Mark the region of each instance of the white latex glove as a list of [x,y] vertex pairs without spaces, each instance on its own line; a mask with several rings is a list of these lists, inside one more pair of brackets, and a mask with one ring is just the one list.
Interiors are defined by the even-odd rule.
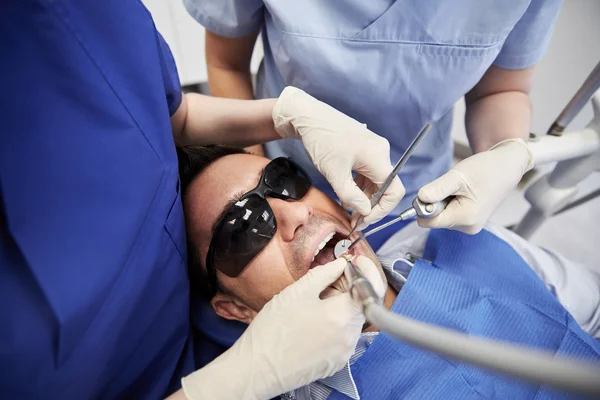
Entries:
[[[281,94],[273,110],[273,118],[276,131],[284,138],[300,138],[311,160],[331,185],[343,203],[352,207],[357,212],[364,216],[364,222],[359,229],[378,221],[393,210],[405,194],[405,190],[399,178],[395,179],[372,211],[368,194],[375,192],[392,170],[389,141],[368,130],[366,126],[326,104],[316,99],[299,89],[292,87],[286,87]],[[357,180],[361,183],[362,191],[352,178],[352,171],[357,172]]]
[[418,219],[419,226],[434,228],[447,228],[461,231],[470,234],[478,233],[507,195],[517,186],[523,175],[533,167],[533,156],[525,141],[521,139],[508,139],[497,144],[488,150],[469,157],[455,165],[451,170],[436,180],[420,189],[417,196],[424,202],[433,203],[444,199],[450,196],[455,196],[444,211],[434,219]]
[[[370,259],[362,255],[356,257],[351,261],[358,267],[371,284],[375,292],[380,297],[378,298],[383,299],[385,295],[386,289],[385,281],[380,272]],[[328,290],[345,293],[349,293],[350,286],[344,274],[332,284],[330,288],[324,292],[324,295],[329,295]]]
[[320,294],[343,274],[346,262],[343,258],[310,270],[306,275],[271,299],[258,314],[238,341],[228,350],[207,366],[182,379],[183,390],[189,400],[218,399],[269,399],[312,382],[332,375],[343,367],[353,353],[365,320],[363,315],[347,293],[340,293],[321,300]]

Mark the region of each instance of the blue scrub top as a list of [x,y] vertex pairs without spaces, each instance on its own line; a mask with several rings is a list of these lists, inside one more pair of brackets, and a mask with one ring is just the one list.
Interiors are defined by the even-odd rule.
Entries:
[[186,249],[176,156],[169,119],[181,103],[181,90],[173,58],[144,6],[137,0],[81,0],[75,1],[7,0],[0,11],[0,83],[3,93],[0,99],[0,339],[0,398],[32,398],[93,399],[104,398],[161,398],[178,387],[180,377],[194,369],[190,340],[189,293],[185,259]]
[[[417,1],[365,0],[328,1],[318,0],[288,1],[264,0],[222,0],[218,1],[184,0],[189,13],[211,32],[228,37],[240,37],[261,30],[264,46],[264,59],[258,74],[256,97],[276,97],[286,85],[296,86],[367,125],[374,132],[390,140],[392,162],[396,162],[423,125],[429,121],[435,121],[434,127],[406,165],[400,176],[408,193],[400,207],[406,208],[419,189],[448,170],[451,164],[453,151],[451,137],[453,105],[476,84],[492,64],[505,69],[520,69],[534,65],[541,57],[547,45],[561,4],[561,0],[519,0],[509,1],[487,0],[421,0]],[[316,185],[329,193],[333,193],[324,179],[313,166],[299,141],[283,140],[265,145],[270,157],[291,156],[310,172]]]

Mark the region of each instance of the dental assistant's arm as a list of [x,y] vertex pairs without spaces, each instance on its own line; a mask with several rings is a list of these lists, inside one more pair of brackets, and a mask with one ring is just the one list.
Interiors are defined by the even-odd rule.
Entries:
[[495,210],[518,183],[525,172],[533,167],[533,157],[526,143],[531,117],[529,95],[534,67],[540,60],[549,44],[555,22],[561,6],[561,0],[530,0],[527,8],[502,42],[502,46],[493,63],[480,80],[466,96],[467,111],[465,120],[468,138],[475,154],[462,161],[441,177],[420,189],[418,196],[423,202],[435,202],[450,196],[455,196],[445,210],[437,217],[427,220],[419,220],[420,226],[456,229],[471,234],[479,232]]
[[170,120],[176,145],[198,145],[221,144],[237,146],[247,146],[281,138],[293,138],[301,140],[311,160],[332,186],[341,200],[363,216],[366,224],[374,223],[392,211],[404,195],[404,188],[399,179],[394,180],[377,205],[372,210],[368,197],[356,184],[352,176],[352,171],[362,174],[366,182],[383,182],[392,170],[389,144],[387,140],[368,130],[366,126],[296,88],[286,87],[278,99],[248,100],[225,99],[195,94],[184,95],[180,106]]
[[529,95],[534,67],[518,70],[509,70],[491,66],[481,80],[465,97],[467,107],[465,119],[467,134],[474,155],[460,162],[440,178],[422,188],[419,192],[419,198],[426,202],[436,202],[451,196],[455,196],[448,206],[439,216],[426,220],[419,220],[419,224],[424,227],[456,229],[470,234],[478,233],[499,205],[516,186],[525,172],[533,167],[533,158],[526,141],[528,137],[531,118],[531,108]]
[[[226,38],[206,30],[205,51],[210,92],[213,96],[236,99],[254,99],[250,68],[250,64],[253,51],[259,31],[254,32],[246,36],[238,38]],[[258,155],[264,155],[262,145],[255,145],[246,149],[251,152]]]
[[253,145],[281,138],[274,128],[272,111],[277,99],[251,100],[241,100],[220,98],[193,93],[183,95],[180,107],[171,118],[171,122],[174,139],[177,145],[205,145],[216,144],[238,146],[244,146]]
[[491,66],[490,68],[475,87],[465,95],[466,108],[465,123],[467,135],[472,149],[474,153],[485,151],[503,140],[520,138],[524,140],[528,138],[531,120],[531,105],[529,95],[531,87],[534,67],[520,70],[509,70]]

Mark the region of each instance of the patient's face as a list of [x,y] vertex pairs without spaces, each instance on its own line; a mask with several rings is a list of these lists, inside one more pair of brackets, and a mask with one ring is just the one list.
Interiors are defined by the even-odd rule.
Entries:
[[[268,201],[277,221],[277,232],[268,244],[237,277],[231,278],[217,270],[217,278],[225,293],[219,293],[212,301],[213,308],[223,317],[249,323],[254,316],[272,297],[307,273],[310,269],[334,260],[333,249],[338,239],[345,237],[351,229],[349,216],[336,202],[317,189],[312,188],[301,201],[286,201],[268,197]],[[244,154],[227,155],[213,163],[194,180],[186,192],[185,209],[188,234],[195,248],[189,251],[197,251],[203,268],[212,235],[212,228],[229,200],[236,199],[257,186],[262,169],[270,162],[266,158]],[[385,282],[385,277],[372,249],[363,240],[356,248],[356,253],[369,257],[378,267]],[[313,260],[314,254],[320,243],[334,231],[334,236]]]

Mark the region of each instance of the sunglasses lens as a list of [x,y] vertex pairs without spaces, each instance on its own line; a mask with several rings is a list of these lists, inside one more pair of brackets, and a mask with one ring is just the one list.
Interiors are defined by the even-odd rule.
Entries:
[[215,266],[227,276],[236,277],[268,243],[276,233],[276,221],[272,211],[266,200],[256,195],[251,195],[233,205],[223,219],[213,239],[215,250],[213,261]]
[[[230,208],[220,223],[212,240],[207,265],[210,263],[226,275],[232,277],[238,276],[243,270],[267,245],[275,234],[277,228],[275,217],[266,199],[257,194],[250,194],[239,201]],[[311,186],[311,179],[298,165],[286,158],[278,158],[273,160],[266,166],[263,174],[264,190],[263,194],[287,200],[300,200],[306,195]],[[260,184],[257,188],[261,188]]]
[[264,183],[272,190],[271,195],[287,199],[298,200],[302,199],[307,193],[311,186],[311,181],[308,175],[296,164],[286,158],[277,158],[267,165],[264,174]]

